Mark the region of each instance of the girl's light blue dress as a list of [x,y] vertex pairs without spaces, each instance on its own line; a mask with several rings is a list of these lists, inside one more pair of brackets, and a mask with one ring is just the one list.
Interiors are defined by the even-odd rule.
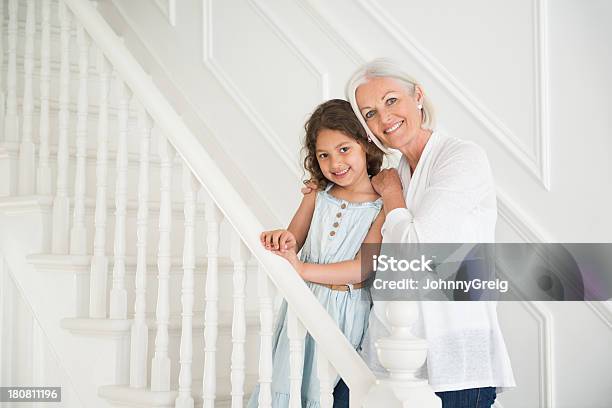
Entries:
[[[335,263],[354,259],[371,226],[382,207],[382,199],[371,202],[353,203],[333,197],[329,192],[333,184],[329,184],[325,190],[317,193],[315,208],[309,231],[300,256],[303,262],[321,264]],[[356,350],[360,347],[367,327],[370,309],[369,293],[367,288],[348,291],[337,291],[318,284],[307,282],[314,295],[336,322],[341,330]],[[287,303],[283,302],[279,314],[273,341],[272,407],[284,408],[289,406],[290,375],[289,356],[289,343],[287,335],[287,321],[286,317]],[[315,343],[311,336],[307,334],[304,346],[304,358],[302,388],[302,407],[318,408],[320,391],[315,358]],[[257,407],[259,386],[256,386],[248,404],[249,408]],[[340,381],[337,376],[334,386]]]

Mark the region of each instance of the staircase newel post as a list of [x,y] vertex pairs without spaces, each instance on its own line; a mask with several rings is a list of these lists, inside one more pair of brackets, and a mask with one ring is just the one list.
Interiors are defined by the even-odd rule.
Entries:
[[196,192],[197,182],[189,166],[183,160],[182,175],[182,181],[184,196],[184,225],[185,229],[183,255],[183,275],[181,296],[182,312],[182,320],[180,350],[179,394],[175,402],[175,408],[194,408],[194,400],[191,394],[192,388],[193,331],[194,280],[195,260],[195,225],[196,203]]
[[114,246],[113,284],[110,296],[110,317],[114,319],[127,319],[127,293],[125,289],[125,264],[126,242],[126,219],[127,197],[127,172],[128,164],[127,145],[129,110],[129,102],[131,97],[131,93],[129,89],[121,79],[117,72],[119,105],[118,108],[118,124],[116,170],[115,197],[115,223]]
[[130,347],[130,386],[134,388],[145,388],[147,383],[148,328],[146,322],[146,289],[147,267],[147,243],[148,221],[149,179],[149,164],[152,121],[145,109],[141,107],[138,116],[138,129],[140,140],[138,191],[137,232],[137,262],[135,278],[135,289],[134,320],[131,328]]
[[387,337],[377,340],[375,344],[379,361],[389,372],[389,378],[378,380],[377,385],[373,386],[365,400],[364,407],[377,407],[384,401],[385,405],[391,406],[404,407],[441,408],[441,401],[436,395],[426,379],[416,377],[425,363],[427,352],[427,341],[412,334],[412,329],[419,316],[418,303],[411,301],[392,301],[385,304],[387,319],[391,328],[391,334]]
[[6,111],[4,119],[4,131],[5,141],[18,141],[19,123],[19,119],[17,113],[17,44],[18,16],[18,0],[9,0],[8,5],[9,20],[8,23],[8,57],[7,78]]
[[232,408],[241,408],[243,404],[245,377],[245,369],[246,365],[245,361],[246,325],[246,309],[245,304],[246,294],[245,290],[246,286],[246,270],[247,262],[250,256],[250,252],[236,231],[233,230],[231,240],[231,256],[234,267],[233,278],[233,308],[232,331],[231,374],[231,386]]
[[155,354],[152,362],[151,391],[170,391],[170,359],[168,355],[168,349],[169,339],[168,335],[169,315],[169,276],[171,265],[171,232],[172,210],[171,191],[172,169],[174,158],[174,150],[166,136],[160,134],[158,146],[159,155],[161,160],[160,169],[160,198],[159,225],[158,268],[158,288],[156,308],[156,322],[157,328],[155,342]]
[[61,49],[59,92],[58,140],[57,161],[57,171],[56,190],[53,205],[52,240],[52,253],[57,254],[67,254],[69,247],[70,215],[70,207],[68,193],[68,175],[69,155],[68,138],[69,116],[70,78],[70,15],[64,0],[59,0],[59,10]]
[[110,64],[100,49],[98,49],[97,60],[99,79],[99,104],[96,171],[96,199],[94,221],[94,232],[93,255],[91,263],[90,286],[90,318],[107,318],[107,292],[108,270],[108,259],[106,255],[107,192],[108,144],[108,99],[110,83]]
[[33,79],[33,68],[34,64],[33,57],[34,52],[35,20],[35,4],[34,0],[27,0],[27,7],[25,31],[25,41],[24,60],[23,64],[24,70],[22,109],[23,124],[21,141],[19,149],[18,172],[18,195],[29,195],[34,193],[35,189],[36,164],[35,157],[35,147],[32,138],[33,95],[32,83]]
[[42,0],[41,19],[41,42],[40,53],[41,57],[40,78],[40,100],[39,143],[39,163],[36,176],[36,186],[37,194],[42,195],[47,195],[51,194],[51,169],[49,163],[49,99],[50,77],[50,4],[51,0]]
[[223,217],[221,212],[212,199],[208,197],[206,203],[206,207],[205,214],[207,226],[207,267],[205,292],[204,341],[205,339],[204,352],[205,356],[203,382],[203,408],[214,408],[216,393],[216,359],[218,328],[218,266],[219,236],[220,224]]

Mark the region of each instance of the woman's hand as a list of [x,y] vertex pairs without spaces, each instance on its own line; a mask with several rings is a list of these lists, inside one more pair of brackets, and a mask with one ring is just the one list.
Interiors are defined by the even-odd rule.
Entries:
[[262,244],[266,249],[274,251],[287,250],[293,250],[295,253],[296,244],[296,240],[294,236],[290,231],[282,229],[267,231],[262,232],[260,236],[260,240]]
[[385,195],[387,195],[391,192],[402,192],[403,188],[402,187],[401,180],[397,171],[394,167],[390,169],[385,169],[381,170],[378,174],[371,178],[371,182],[372,186],[377,193],[385,200]]
[[385,169],[371,179],[372,186],[378,194],[382,197],[385,214],[388,214],[396,208],[406,208],[406,202],[405,202],[403,189],[399,175],[395,168]]

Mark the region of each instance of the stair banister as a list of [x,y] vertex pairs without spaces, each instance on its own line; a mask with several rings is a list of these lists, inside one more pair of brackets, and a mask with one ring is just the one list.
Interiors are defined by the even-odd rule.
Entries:
[[233,227],[237,230],[243,241],[265,270],[282,295],[286,298],[295,313],[317,343],[322,353],[337,370],[351,390],[351,405],[357,405],[375,382],[374,376],[323,308],[314,298],[308,288],[286,261],[268,252],[260,245],[259,234],[264,228],[240,196],[234,189],[228,188],[231,184],[190,130],[125,46],[90,2],[85,0],[64,0],[76,18],[85,28],[93,40],[111,62],[120,75],[153,118],[163,134],[168,136],[169,140],[186,162]]

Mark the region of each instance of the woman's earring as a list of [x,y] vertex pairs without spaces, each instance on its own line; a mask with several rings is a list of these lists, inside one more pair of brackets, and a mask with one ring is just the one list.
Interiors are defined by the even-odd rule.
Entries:
[[419,110],[422,110],[422,104],[418,104],[417,107]]
[[368,136],[367,139],[370,144],[372,141],[373,140],[369,137],[371,136]]

